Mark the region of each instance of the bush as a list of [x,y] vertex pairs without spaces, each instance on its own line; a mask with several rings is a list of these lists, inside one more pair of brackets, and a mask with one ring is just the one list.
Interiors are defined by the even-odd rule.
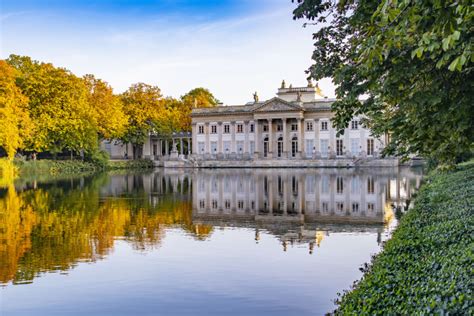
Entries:
[[144,169],[150,169],[154,168],[154,165],[152,160],[146,159],[141,159],[137,160],[125,160],[113,161],[109,161],[107,169],[110,170],[131,169],[135,170]]
[[15,160],[14,163],[19,169],[21,174],[42,174],[47,173],[53,175],[60,174],[68,174],[86,172],[93,172],[98,170],[97,166],[89,162],[85,162],[78,160],[31,160],[27,161],[23,160]]
[[86,155],[86,161],[89,161],[100,169],[104,169],[107,168],[109,161],[109,155],[106,151],[98,149]]
[[391,239],[386,243],[382,252],[373,258],[372,263],[365,268],[365,273],[362,279],[355,283],[353,290],[344,294],[337,302],[339,306],[335,314],[379,315],[448,314],[456,315],[465,314],[474,314],[472,271],[473,264],[474,208],[474,161],[458,166],[456,171],[448,173],[438,171],[431,174],[415,200],[415,207],[403,216]]

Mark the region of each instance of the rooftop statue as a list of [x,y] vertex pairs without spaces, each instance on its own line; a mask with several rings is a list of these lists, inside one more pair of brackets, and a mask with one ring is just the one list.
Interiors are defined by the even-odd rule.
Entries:
[[257,92],[256,91],[253,95],[254,101],[256,104],[259,100],[259,98]]
[[286,83],[284,79],[281,84],[281,89],[285,89],[286,87]]
[[310,88],[314,87],[312,82],[311,78],[308,78],[307,80],[308,84],[307,87],[312,87]]

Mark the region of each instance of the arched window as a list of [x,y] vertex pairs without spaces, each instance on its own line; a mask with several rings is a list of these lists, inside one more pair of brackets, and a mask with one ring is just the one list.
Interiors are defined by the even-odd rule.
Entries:
[[295,136],[293,136],[291,144],[292,148],[291,149],[291,155],[292,157],[296,157],[296,153],[298,152],[298,138]]

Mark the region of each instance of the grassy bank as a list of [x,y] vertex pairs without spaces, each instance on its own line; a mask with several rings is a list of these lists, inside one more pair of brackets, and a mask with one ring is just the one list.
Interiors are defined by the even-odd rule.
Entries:
[[456,171],[449,173],[431,172],[415,200],[415,206],[403,216],[391,239],[386,243],[382,252],[373,259],[371,264],[365,267],[364,276],[355,286],[353,290],[345,293],[339,301],[336,314],[344,315],[447,314],[474,314],[472,271],[473,273],[474,199],[474,160],[459,166]]
[[111,161],[109,161],[105,164],[96,164],[79,160],[35,160],[37,161],[29,160],[15,160],[14,163],[18,170],[20,175],[39,174],[48,174],[52,175],[63,174],[69,174],[88,173],[111,170],[137,170],[153,168],[153,163],[148,160]]

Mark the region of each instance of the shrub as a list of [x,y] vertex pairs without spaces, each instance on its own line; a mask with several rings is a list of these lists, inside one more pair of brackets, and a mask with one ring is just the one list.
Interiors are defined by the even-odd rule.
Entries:
[[372,263],[366,267],[364,276],[360,281],[355,283],[353,290],[344,294],[337,302],[339,306],[335,314],[379,315],[448,314],[456,315],[465,314],[474,314],[472,274],[473,270],[474,202],[474,161],[458,166],[456,171],[448,173],[438,171],[431,174],[415,200],[415,207],[403,216],[391,239],[386,243],[382,252],[373,258]]

